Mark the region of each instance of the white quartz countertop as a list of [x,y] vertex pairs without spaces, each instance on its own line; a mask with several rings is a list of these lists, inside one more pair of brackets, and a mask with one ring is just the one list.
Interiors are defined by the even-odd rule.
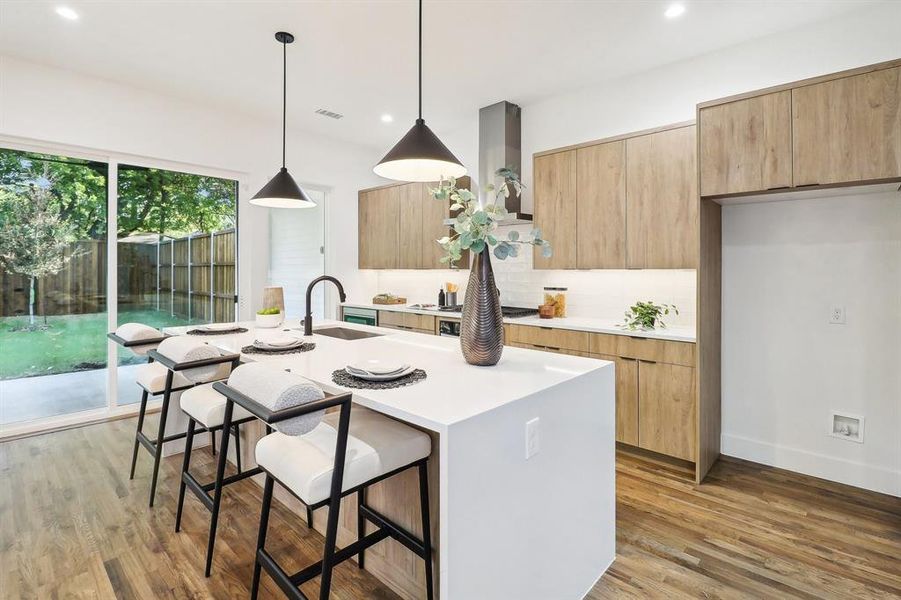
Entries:
[[[670,327],[648,331],[640,330],[632,331],[621,328],[621,321],[584,317],[573,317],[545,319],[535,317],[507,318],[503,319],[505,323],[529,326],[537,326],[550,328],[583,331],[599,333],[685,342],[696,343],[696,333],[694,328],[684,327]],[[379,305],[362,303],[346,302],[341,305],[348,307],[432,315],[459,318],[460,312],[444,311],[433,309],[413,308],[403,305]]]
[[[507,347],[499,364],[493,367],[474,367],[464,361],[457,339],[333,321],[314,322],[314,335],[307,339],[317,344],[314,350],[298,354],[269,356],[258,354],[242,354],[243,361],[266,361],[278,368],[289,369],[313,381],[331,393],[348,391],[332,382],[332,372],[352,363],[369,359],[386,359],[410,364],[427,372],[427,379],[413,385],[387,390],[353,389],[354,401],[362,405],[434,431],[444,431],[452,424],[480,415],[598,369],[612,367],[612,363],[600,360]],[[275,329],[256,329],[253,322],[240,323],[248,333],[197,337],[225,351],[236,353],[255,340],[278,335],[303,335],[298,321],[294,319]],[[374,332],[380,336],[349,341],[316,334],[316,329],[335,326]],[[163,329],[169,335],[183,334],[193,327],[173,327]]]

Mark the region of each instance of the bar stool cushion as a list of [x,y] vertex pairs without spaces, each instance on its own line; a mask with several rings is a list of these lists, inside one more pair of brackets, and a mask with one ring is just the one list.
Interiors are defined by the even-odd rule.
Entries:
[[[159,363],[155,362],[138,366],[136,373],[136,380],[138,384],[152,394],[161,394],[165,389],[165,385],[168,369]],[[193,383],[176,371],[173,377],[172,387],[175,389],[188,387],[193,385]]]
[[[182,410],[195,420],[208,428],[217,427],[223,424],[227,400],[223,395],[213,389],[213,383],[199,385],[184,391],[180,398],[180,405]],[[238,404],[234,404],[232,418],[233,422],[249,418],[253,415]]]
[[[266,436],[257,443],[255,453],[257,463],[307,504],[315,504],[329,497],[334,462],[339,412],[333,412],[326,415],[316,428],[303,436],[291,436],[276,432]],[[351,416],[342,489],[347,490],[429,456],[431,452],[431,440],[428,434],[373,411],[354,406]]]

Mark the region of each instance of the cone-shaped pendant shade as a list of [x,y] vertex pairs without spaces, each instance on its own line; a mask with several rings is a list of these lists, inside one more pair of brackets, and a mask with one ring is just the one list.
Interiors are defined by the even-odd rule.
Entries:
[[408,132],[386,155],[373,169],[376,174],[393,180],[412,182],[431,182],[450,177],[459,178],[466,174],[466,169],[425,123],[423,119],[417,119],[415,124]]
[[283,166],[278,173],[249,201],[253,205],[277,208],[309,208],[317,205],[311,200]]

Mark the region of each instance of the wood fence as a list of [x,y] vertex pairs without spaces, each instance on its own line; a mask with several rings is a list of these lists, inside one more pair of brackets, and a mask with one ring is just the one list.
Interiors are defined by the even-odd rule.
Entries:
[[[155,309],[176,316],[197,321],[230,321],[235,319],[236,270],[236,234],[234,228],[216,232],[195,234],[182,238],[154,243],[119,243],[117,276],[120,312],[130,308]],[[36,283],[35,314],[51,316],[96,313],[106,311],[106,280],[107,264],[105,240],[77,241],[67,252],[73,257],[59,274],[38,279]],[[0,317],[28,315],[29,307],[29,278],[0,271]]]

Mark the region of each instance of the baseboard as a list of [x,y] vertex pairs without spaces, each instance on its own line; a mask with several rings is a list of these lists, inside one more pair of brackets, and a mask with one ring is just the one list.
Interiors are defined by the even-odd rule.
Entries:
[[724,433],[721,437],[721,453],[725,455],[857,487],[894,496],[901,497],[901,471],[846,460],[805,450]]

